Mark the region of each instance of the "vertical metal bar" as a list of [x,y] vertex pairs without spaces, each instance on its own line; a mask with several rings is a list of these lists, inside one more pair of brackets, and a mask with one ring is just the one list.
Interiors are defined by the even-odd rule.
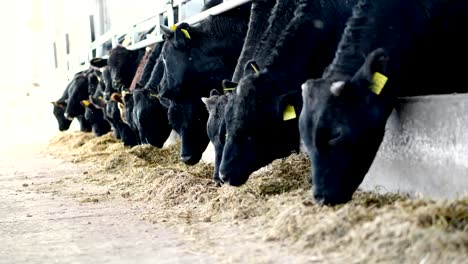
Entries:
[[90,27],[90,35],[92,43],[94,40],[95,42],[96,37],[95,30],[94,15],[90,15],[89,17]]
[[58,64],[57,51],[57,47],[56,42],[53,42],[53,49],[54,57],[55,69],[58,69]]
[[69,35],[67,32],[65,35],[66,52],[67,55],[70,54],[70,46]]

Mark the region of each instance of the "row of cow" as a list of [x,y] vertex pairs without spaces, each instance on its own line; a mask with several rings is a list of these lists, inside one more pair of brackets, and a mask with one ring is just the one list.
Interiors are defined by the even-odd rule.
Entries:
[[[119,46],[110,51],[108,59],[96,58],[90,61],[91,69],[76,74],[62,97],[54,103],[54,111],[61,130],[66,129],[72,118],[79,118],[83,132],[93,130],[98,136],[113,130],[116,137],[121,139],[125,145],[148,144],[161,148],[173,128],[181,138],[181,160],[188,165],[197,164],[210,140],[215,148],[215,171],[212,179],[219,185],[226,183],[235,186],[244,185],[251,173],[277,159],[299,151],[302,141],[312,162],[313,195],[317,203],[332,205],[349,201],[370,167],[384,136],[386,123],[398,96],[467,92],[468,86],[464,77],[464,67],[455,66],[457,61],[468,62],[467,44],[461,33],[468,28],[468,2],[460,0],[257,0],[209,18],[194,26],[184,23],[172,27],[162,26],[164,41],[146,49],[132,50]],[[206,8],[222,2],[212,0]]]

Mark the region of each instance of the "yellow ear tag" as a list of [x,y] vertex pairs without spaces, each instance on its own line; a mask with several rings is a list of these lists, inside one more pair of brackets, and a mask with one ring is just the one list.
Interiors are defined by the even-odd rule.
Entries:
[[380,94],[386,83],[388,79],[389,78],[379,72],[375,72],[372,78],[372,84],[370,87],[371,91],[378,95]]
[[252,62],[250,65],[256,74],[257,73],[259,72],[259,71]]
[[175,24],[173,25],[169,28],[173,31],[175,31],[177,29],[177,25]]
[[96,75],[96,76],[98,80],[99,83],[101,80],[101,78],[100,77]]
[[296,114],[294,107],[295,106],[289,105],[287,105],[283,113],[283,121],[286,121],[294,119],[297,117]]
[[186,29],[181,29],[181,31],[187,39],[191,39],[190,35]]
[[233,91],[237,88],[235,87],[233,88],[224,88],[223,91],[226,92]]
[[151,97],[153,97],[158,99],[161,97],[157,94],[152,93],[148,95]]
[[102,96],[98,96],[98,99],[102,101],[103,99],[103,97]]
[[91,104],[90,103],[88,100],[83,100],[81,101],[84,106],[87,107]]

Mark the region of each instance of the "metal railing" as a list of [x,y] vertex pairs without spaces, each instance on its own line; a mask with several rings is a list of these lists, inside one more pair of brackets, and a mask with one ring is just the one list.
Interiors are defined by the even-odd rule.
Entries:
[[[77,65],[68,65],[69,76],[73,76],[76,72],[89,68],[89,60],[93,59],[94,53],[101,57],[95,50],[102,49],[105,44],[111,42],[112,48],[120,44],[123,37],[127,38],[131,44],[126,46],[126,48],[133,50],[149,46],[155,43],[162,41],[162,33],[160,29],[161,21],[167,19],[167,25],[179,24],[183,22],[194,25],[204,20],[211,15],[217,15],[249,2],[253,0],[229,0],[202,12],[196,14],[184,19],[184,13],[180,11],[189,3],[194,0],[174,0],[172,4],[167,6],[165,10],[160,10],[156,15],[131,26],[125,30],[111,30],[99,36],[89,45],[88,56],[88,60]],[[70,57],[74,54],[69,54],[67,64],[76,63]],[[140,36],[153,28],[155,29],[149,34],[146,34],[145,38],[140,38]],[[102,57],[107,57],[103,53]]]

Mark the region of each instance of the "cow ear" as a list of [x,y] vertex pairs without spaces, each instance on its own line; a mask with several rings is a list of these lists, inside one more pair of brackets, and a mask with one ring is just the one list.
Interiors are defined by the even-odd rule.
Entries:
[[223,91],[226,92],[230,92],[235,90],[238,84],[237,82],[233,82],[229,80],[225,79],[222,82]]
[[183,23],[181,24],[175,28],[175,37],[174,39],[176,47],[183,47],[187,45],[191,39],[190,31],[191,31],[190,25],[186,23]]
[[91,59],[89,63],[90,63],[90,65],[96,68],[102,68],[107,66],[108,65],[108,61],[107,59],[99,58],[95,58]]
[[219,97],[220,96],[213,96],[209,97],[203,97],[201,98],[202,102],[206,105],[208,111],[213,108],[217,101]]
[[365,80],[369,82],[369,86],[370,90],[376,94],[380,94],[381,91],[384,87],[387,81],[387,66],[389,58],[387,53],[384,49],[380,48],[373,51],[367,56],[365,61],[363,65],[357,73],[353,76],[352,80],[355,81]]
[[207,97],[201,97],[202,102],[208,107],[209,105],[209,98]]
[[219,91],[216,89],[212,89],[210,92],[210,96],[217,96],[221,95]]
[[259,66],[256,62],[255,60],[251,60],[247,62],[244,68],[244,75],[248,75],[252,74],[257,73],[260,71],[260,67]]
[[373,74],[377,72],[385,75],[387,72],[387,66],[389,58],[387,53],[384,49],[380,48],[375,50],[368,54],[364,63],[357,73],[353,76],[353,80],[365,79],[369,81],[372,81]]
[[66,103],[62,101],[52,101],[51,103],[55,106],[60,108],[64,108],[66,107]]

